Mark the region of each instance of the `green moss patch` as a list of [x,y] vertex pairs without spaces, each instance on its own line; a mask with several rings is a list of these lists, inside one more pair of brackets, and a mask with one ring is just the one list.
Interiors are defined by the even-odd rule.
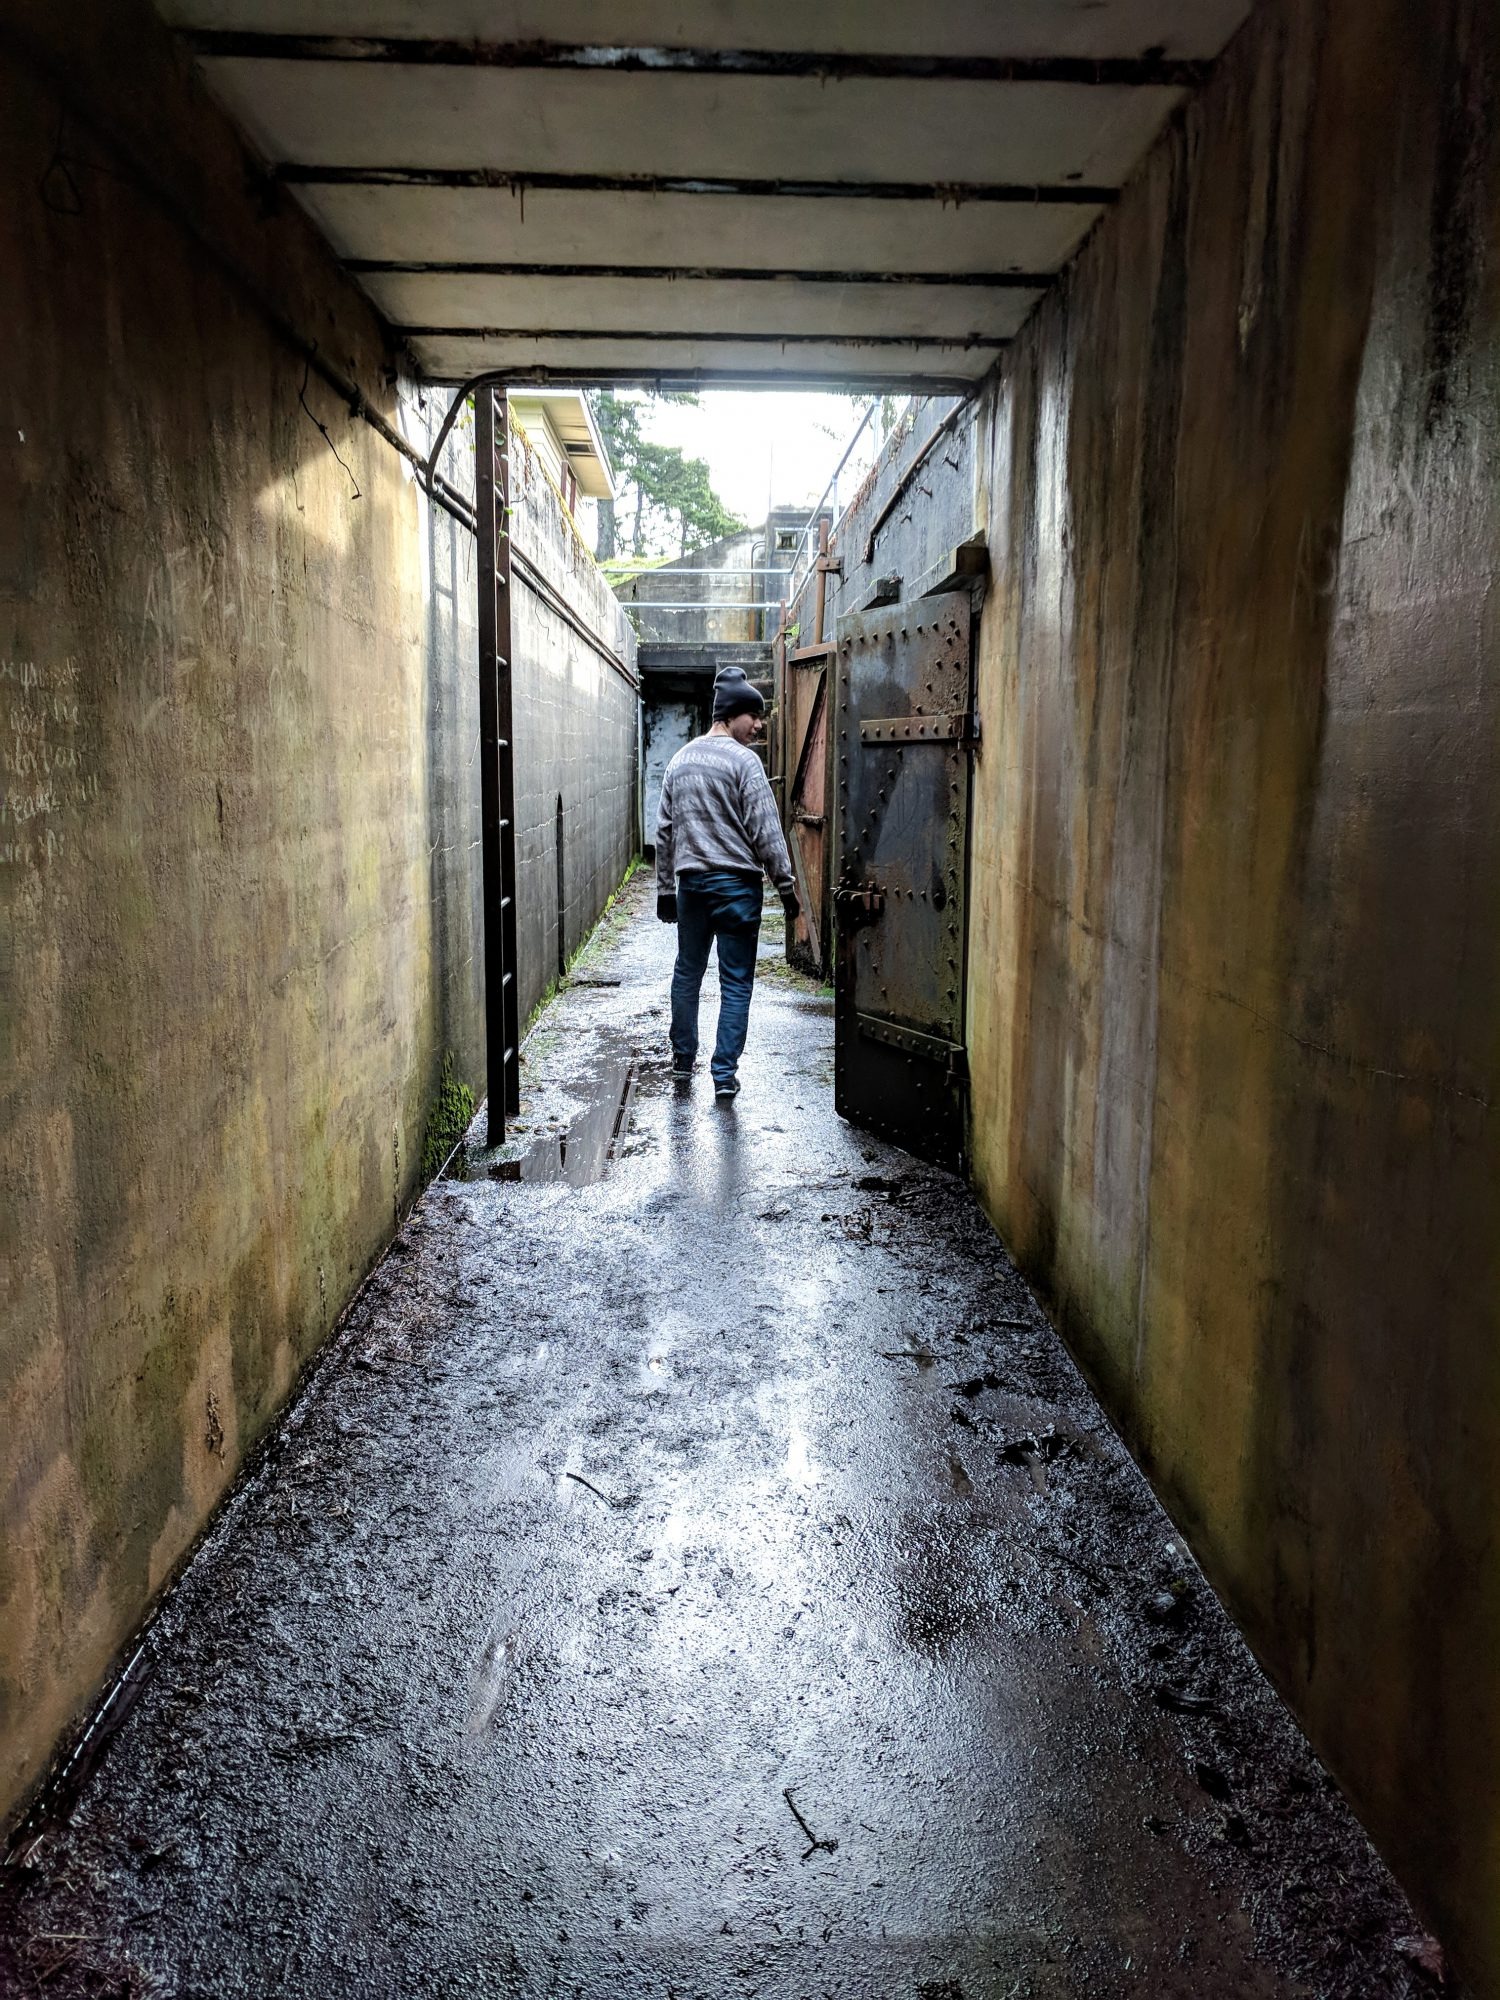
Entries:
[[445,1053],[438,1089],[429,1116],[421,1157],[421,1178],[424,1185],[435,1177],[472,1122],[477,1106],[473,1090],[454,1074],[452,1053]]

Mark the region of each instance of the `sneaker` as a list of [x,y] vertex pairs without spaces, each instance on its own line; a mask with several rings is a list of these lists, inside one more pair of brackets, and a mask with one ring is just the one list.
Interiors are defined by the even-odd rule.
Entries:
[[674,1053],[671,1062],[671,1073],[674,1078],[686,1078],[691,1076],[695,1067],[695,1058],[684,1058]]
[[731,1100],[739,1093],[740,1085],[737,1079],[731,1078],[723,1080],[715,1080],[715,1100]]

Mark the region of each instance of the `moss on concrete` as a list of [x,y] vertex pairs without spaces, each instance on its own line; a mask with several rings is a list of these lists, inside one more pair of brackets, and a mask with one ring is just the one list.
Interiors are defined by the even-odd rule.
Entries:
[[420,1175],[424,1185],[436,1176],[449,1156],[461,1141],[475,1115],[477,1104],[473,1089],[455,1075],[451,1052],[445,1052],[439,1084],[429,1116],[422,1150]]

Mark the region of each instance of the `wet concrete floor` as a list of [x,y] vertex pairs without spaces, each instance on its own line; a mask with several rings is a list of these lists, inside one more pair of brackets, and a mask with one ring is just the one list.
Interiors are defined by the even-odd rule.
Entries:
[[545,1017],[528,1048],[525,1124],[501,1171],[433,1187],[364,1291],[307,1391],[205,1542],[150,1633],[130,1706],[85,1783],[31,1837],[7,1895],[0,1989],[14,1994],[642,1996],[962,2000],[1061,1995],[1416,1995],[1438,1991],[1416,1920],[1236,1636],[961,1183],[843,1125],[833,1113],[831,1003],[776,962],[781,925],[768,926],[739,1103],[716,1108],[704,1068],[685,1091],[666,1074],[665,991],[674,934],[655,925],[639,879],[604,925],[579,977]]

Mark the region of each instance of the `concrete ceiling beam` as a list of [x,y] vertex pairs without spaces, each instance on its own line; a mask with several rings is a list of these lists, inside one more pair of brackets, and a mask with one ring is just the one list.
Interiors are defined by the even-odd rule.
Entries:
[[461,174],[460,186],[518,179],[540,186],[591,186],[604,190],[844,193],[869,188],[954,199],[1099,199],[1114,194],[1185,93],[1181,88],[1141,85],[851,79],[831,86],[815,78],[559,70],[541,75],[516,70],[212,58],[201,65],[213,89],[259,141],[264,156],[295,174],[378,170],[394,184],[424,173]]
[[201,58],[461,68],[808,78],[824,83],[853,79],[1011,83],[1057,83],[1097,87],[1189,89],[1204,83],[1212,63],[1153,51],[1137,56],[939,54],[805,48],[774,49],[694,46],[632,46],[615,43],[491,42],[422,37],[328,35],[227,29],[187,29],[183,40]]
[[[1140,58],[1152,50],[1172,59],[1213,58],[1245,16],[1246,0],[1007,0],[923,0],[823,0],[813,9],[803,0],[718,0],[709,8],[697,0],[612,0],[607,12],[608,40],[616,46],[758,51],[817,49],[902,56]],[[599,0],[161,0],[163,13],[177,25],[208,30],[365,38],[428,39],[464,42],[595,44],[601,39]]]
[[732,284],[757,283],[818,287],[881,286],[954,287],[1026,291],[1045,288],[1057,274],[1053,271],[952,272],[889,270],[785,269],[724,266],[601,264],[388,260],[348,257],[344,267],[355,274],[377,276],[544,279],[553,285],[559,280],[623,279],[635,283],[658,281],[689,285],[701,282]]
[[578,386],[605,383],[656,385],[824,386],[875,393],[918,385],[932,392],[963,393],[980,382],[995,358],[995,349],[957,349],[912,342],[895,347],[849,341],[773,344],[641,336],[575,343],[534,336],[495,337],[461,332],[412,337],[411,345],[425,373],[440,381],[461,381],[490,371],[513,382],[557,383]]
[[1042,294],[1046,280],[996,290],[964,286],[661,279],[634,274],[601,278],[550,273],[519,276],[397,272],[361,273],[367,290],[386,319],[396,328],[518,329],[560,337],[567,329],[609,329],[626,334],[810,338],[843,336],[974,341],[1014,334]]
[[430,374],[447,382],[490,369],[535,382],[771,383],[958,391],[979,381],[1121,190],[1167,119],[1203,80],[1249,8],[1245,0],[982,0],[727,0],[487,0],[158,0],[227,109]]
[[917,201],[809,199],[786,195],[769,202],[742,194],[703,198],[638,191],[610,194],[572,188],[381,186],[303,182],[295,193],[341,256],[347,259],[547,262],[633,266],[716,265],[730,259],[736,267],[780,270],[793,258],[800,266],[978,275],[1054,273],[1069,260],[1104,208],[1077,203],[945,204],[925,188]]

